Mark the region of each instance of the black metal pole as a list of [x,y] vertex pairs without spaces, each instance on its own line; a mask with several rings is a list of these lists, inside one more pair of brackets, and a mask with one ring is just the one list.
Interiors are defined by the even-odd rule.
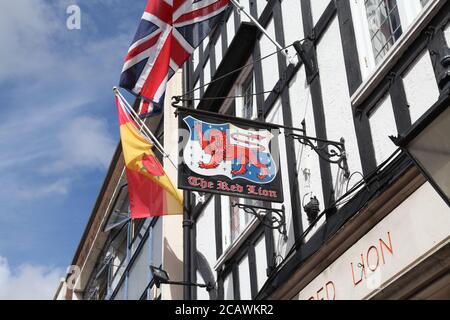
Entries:
[[[192,226],[191,213],[192,209],[191,200],[191,192],[186,190],[184,192],[184,201],[183,224],[183,279],[185,283],[191,283],[191,273],[191,230]],[[185,65],[183,72],[183,92],[185,92],[192,87],[191,75],[192,67],[191,65],[192,61],[190,57]],[[183,289],[183,296],[184,300],[192,300],[192,291],[190,286],[185,286]],[[183,102],[184,106],[190,108],[189,102]]]
[[[184,191],[184,202],[183,225],[183,245],[184,255],[183,253],[184,274],[183,279],[185,283],[191,283],[191,250],[190,246],[191,240],[191,229],[192,225],[191,218],[191,206],[190,191]],[[188,285],[183,288],[183,294],[184,300],[191,300],[191,289]]]

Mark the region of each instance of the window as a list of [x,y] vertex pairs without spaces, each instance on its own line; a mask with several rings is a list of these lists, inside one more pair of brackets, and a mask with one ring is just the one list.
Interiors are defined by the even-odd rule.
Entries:
[[243,101],[243,111],[242,109],[243,114],[243,118],[250,119],[254,118],[253,96],[254,92],[253,91],[253,77],[254,76],[250,75],[247,80],[243,83],[242,88],[242,95],[244,96]]
[[369,27],[370,36],[374,55],[377,65],[383,58],[402,33],[399,11],[396,0],[365,0],[365,4]]
[[108,250],[111,254],[113,258],[113,263],[112,272],[113,278],[117,274],[121,274],[121,273],[125,267],[125,263],[127,252],[128,230],[126,226],[119,230],[116,234],[112,235],[111,240],[110,247]]
[[103,230],[104,232],[108,232],[112,230],[117,230],[130,220],[129,215],[129,203],[128,188],[127,184],[123,184],[120,188],[112,209],[107,219],[107,221]]
[[[251,216],[249,213],[232,206],[236,203],[243,203],[247,205],[256,205],[256,202],[250,199],[241,199],[234,197],[230,197],[230,218],[231,238],[231,242],[234,242],[237,238],[245,229],[251,220]],[[237,93],[244,97],[239,99],[242,100],[240,104],[241,110],[235,113],[241,114],[241,117],[247,119],[254,119],[254,93],[253,76],[251,72],[247,77],[242,83],[239,87]]]
[[[256,114],[254,109],[254,83],[253,74],[251,73],[242,85],[242,95],[244,95],[242,108],[243,118],[250,119],[252,120],[256,118]],[[263,202],[249,199],[244,199],[244,203],[247,205],[261,206]]]
[[[248,213],[234,206],[237,203],[241,203],[242,199],[235,197],[230,197],[230,225],[231,243],[233,243],[245,229],[251,220],[252,216]],[[246,204],[252,204],[250,199],[245,199],[244,202]]]
[[[236,117],[255,120],[257,116],[256,107],[256,98],[254,94],[255,86],[253,74],[253,70],[246,69],[238,78],[234,86],[230,91],[229,96],[238,96],[238,98],[226,99],[220,110],[221,113]],[[262,206],[262,202],[243,198],[222,196],[221,200],[223,217],[222,218],[223,234],[222,232],[224,250],[231,246],[247,227],[253,219],[252,215],[234,206],[235,203],[240,203],[248,205]]]
[[[249,70],[248,72],[242,74],[238,80],[236,85],[234,91],[237,96],[242,96],[242,98],[238,98],[234,100],[234,105],[231,105],[228,110],[232,109],[234,111],[233,115],[243,118],[253,120],[257,118],[257,114],[255,106],[255,102],[254,89],[255,87],[253,74],[253,70]],[[233,206],[236,203],[241,203],[247,205],[262,206],[262,202],[250,199],[233,197],[230,197],[230,227],[231,243],[233,243],[246,228],[252,220],[253,216],[243,210]],[[230,114],[232,113],[226,112]]]
[[358,51],[363,78],[365,79],[373,73],[374,69],[385,59],[392,48],[402,36],[410,36],[409,31],[414,22],[420,20],[419,17],[427,12],[423,8],[437,2],[426,0],[350,0],[352,11],[352,17],[354,24],[355,35],[357,40]]
[[142,238],[145,235],[141,232],[143,226],[146,221],[146,219],[133,219],[132,222],[132,241],[134,241],[136,237]]

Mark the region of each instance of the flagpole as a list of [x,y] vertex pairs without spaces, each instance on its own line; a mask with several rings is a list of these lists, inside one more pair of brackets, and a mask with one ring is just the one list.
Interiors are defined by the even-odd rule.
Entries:
[[157,150],[162,154],[165,155],[164,149],[163,151],[158,144],[156,146],[153,140],[146,131],[144,127],[144,122],[138,117],[133,114],[134,109],[128,104],[126,100],[124,100],[119,96],[117,94],[117,98],[119,98],[125,105],[123,106],[125,110],[124,110],[131,118],[131,119],[135,121],[138,126],[139,124],[139,133],[141,133],[148,142],[154,145]]
[[159,147],[160,146],[154,144],[153,140],[144,129],[144,122],[138,117],[137,117],[131,113],[130,113],[129,109],[131,109],[127,106],[125,106],[126,111],[128,112],[131,117],[139,126],[139,131],[149,143],[154,145],[157,150],[163,155],[165,155],[165,151]]
[[[138,126],[139,124],[139,133],[143,134],[144,137],[149,143],[154,144],[153,140],[144,129],[144,123],[140,118],[135,116],[132,112],[132,110],[134,111],[129,104],[125,103],[122,98],[117,95],[117,96],[122,102],[126,104],[126,105],[123,106],[125,110],[131,118],[131,119],[135,121]],[[164,156],[164,151],[160,149],[158,145],[155,145],[156,149],[162,153]]]
[[163,156],[169,160],[177,171],[177,167],[171,158],[169,154],[166,153],[163,147],[159,142],[145,123],[142,119],[140,119],[138,115],[128,102],[122,95],[117,87],[113,87],[113,90],[126,105],[127,107],[131,112],[133,116],[142,126],[147,132],[146,132],[149,136],[150,134],[151,139],[155,145],[163,155]]
[[147,126],[143,120],[139,117],[135,111],[129,104],[123,97],[118,97],[122,99],[123,99],[126,105],[127,109],[129,109],[131,113],[130,115],[132,116],[133,120],[137,122],[140,126],[141,129],[146,129],[141,131],[150,142],[151,143],[153,143],[155,147],[159,150],[164,157],[168,159],[175,169],[178,170],[177,166],[175,164],[168,153],[167,154],[165,150],[163,147]]
[[253,23],[277,48],[283,53],[290,63],[295,64],[295,63],[294,59],[290,56],[289,57],[288,51],[287,49],[282,47],[276,40],[272,38],[261,24],[249,13],[245,10],[245,7],[235,0],[230,0],[231,3],[237,8],[238,12],[243,12]]

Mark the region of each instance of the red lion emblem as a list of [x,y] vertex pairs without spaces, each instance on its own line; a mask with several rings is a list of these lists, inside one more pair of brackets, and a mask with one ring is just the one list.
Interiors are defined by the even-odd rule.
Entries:
[[145,154],[142,159],[142,163],[147,172],[154,176],[158,176],[157,177],[165,175],[163,167],[155,157],[155,156]]
[[[260,169],[260,174],[258,174],[258,178],[262,180],[266,178],[268,174],[268,169],[266,165],[260,162],[257,155],[257,151],[262,149],[260,148],[254,149],[230,143],[226,133],[216,129],[209,129],[209,139],[205,139],[200,124],[196,122],[195,128],[202,150],[207,154],[211,155],[211,159],[209,163],[199,162],[199,167],[203,169],[216,169],[222,161],[227,161],[240,159],[240,168],[237,170],[233,170],[230,172],[234,175],[241,175],[246,173],[247,169],[246,167],[249,163]],[[252,138],[260,140],[262,137],[253,134]]]

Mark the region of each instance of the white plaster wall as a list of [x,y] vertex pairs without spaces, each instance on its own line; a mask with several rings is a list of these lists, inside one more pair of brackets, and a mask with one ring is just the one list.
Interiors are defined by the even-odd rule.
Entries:
[[146,241],[134,262],[134,263],[129,272],[128,285],[128,300],[138,300],[146,287],[148,283],[149,271],[149,254],[148,241]]
[[[204,288],[197,287],[196,289],[197,293],[197,300],[210,300],[209,297],[209,295],[206,289]],[[203,283],[201,279],[203,279],[202,278],[201,274],[197,271],[196,273],[196,277],[198,281],[199,282]]]
[[[270,57],[262,60],[262,71],[263,77],[264,91],[271,91],[279,79],[278,62],[277,55],[273,55]],[[261,49],[261,57],[264,57],[278,50],[276,46],[264,35],[260,40],[259,44]],[[273,19],[272,18],[266,29],[268,34],[275,40],[275,32]],[[266,93],[265,98],[270,94]]]
[[[173,95],[174,96],[183,94],[182,81],[182,69],[179,69],[167,84],[164,106],[164,132],[178,132],[178,118],[176,118],[171,104]],[[178,157],[178,134],[164,134],[164,151],[169,154],[173,162],[177,165]],[[177,185],[178,172],[169,159],[165,158],[164,161],[164,168],[174,184]]]
[[205,50],[210,41],[210,37],[209,35],[203,40],[202,44],[203,46],[203,50]]
[[[193,93],[194,99],[197,99],[194,101],[194,105],[196,109],[200,101],[198,100],[200,97],[200,90],[195,90]],[[194,85],[194,89],[198,88],[200,85],[200,80],[198,80]]]
[[209,83],[211,80],[211,68],[210,59],[208,59],[205,64],[204,69],[203,67],[204,77],[204,82],[205,88],[204,86],[204,91],[206,91],[209,85]]
[[[275,249],[277,253],[283,256],[292,244],[295,238],[294,233],[292,215],[292,210],[290,188],[290,179],[293,177],[289,177],[287,165],[286,146],[285,136],[280,133],[278,141],[280,148],[280,162],[278,165],[278,170],[281,170],[282,183],[284,196],[284,201],[282,204],[274,203],[272,204],[273,208],[281,209],[284,204],[285,208],[286,223],[288,236],[288,242],[285,242],[278,230],[274,230]],[[282,125],[284,124],[282,110],[281,100],[279,98],[266,118],[266,122]]]
[[320,18],[326,8],[330,2],[330,0],[312,0],[311,3],[311,9],[313,18],[314,26]]
[[404,32],[409,28],[412,23],[417,17],[422,10],[422,5],[420,1],[421,0],[397,0],[397,4],[399,9],[400,18],[402,26],[403,32]]
[[152,230],[153,234],[152,236],[153,238],[152,243],[153,241],[153,253],[151,259],[152,266],[153,265],[159,267],[163,262],[162,250],[163,248],[162,242],[163,234],[163,222],[161,218],[159,218],[157,222],[155,224]]
[[[245,11],[249,13],[251,12],[250,7],[250,0],[239,0],[238,2],[243,6]],[[240,18],[241,22],[249,22],[250,20],[244,13],[240,13]]]
[[200,61],[199,55],[200,51],[200,47],[197,47],[194,51],[192,55],[193,58],[193,62],[194,70],[196,70],[198,65]]
[[236,31],[235,32],[234,15],[232,12],[229,17],[226,24],[227,28],[227,38],[228,46],[230,45],[232,41]]
[[267,261],[266,248],[265,239],[264,235],[259,238],[255,244],[255,258],[256,264],[257,278],[258,290],[260,290],[266,281],[267,279],[267,272],[266,274],[267,266]]
[[[286,46],[296,41],[304,38],[303,22],[302,18],[301,7],[300,1],[285,0],[281,2],[283,26],[285,41]],[[291,47],[289,50],[291,54],[295,54],[295,50]]]
[[[257,5],[257,17],[259,18],[265,7],[267,5],[267,1],[263,0],[238,0],[238,1],[244,8],[248,13],[252,12],[252,6]],[[251,20],[243,13],[241,13],[241,21],[249,22]]]
[[[169,274],[172,279],[183,279],[183,246],[182,227],[182,215],[174,215],[172,216],[165,216],[162,218],[164,234],[162,242],[163,248],[163,259],[164,263],[163,267]],[[163,286],[161,292],[161,296],[163,300],[175,300],[183,298],[183,288],[179,286]]]
[[418,120],[439,98],[439,90],[436,81],[431,59],[428,50],[425,50],[418,58],[416,62],[412,66],[408,72],[403,76],[403,80],[405,91],[409,106],[412,123]]
[[229,246],[230,246],[231,242],[230,218],[230,200],[228,196],[221,196],[221,207],[222,239],[222,248],[224,253]]
[[[303,206],[308,203],[311,196],[316,196],[320,203],[320,209],[324,210],[324,203],[321,180],[321,176],[318,156],[311,148],[303,146],[299,142],[295,142],[295,148],[297,163],[297,170],[299,174],[298,179],[300,194],[300,200]],[[314,137],[316,136],[314,116],[309,85],[307,83],[304,68],[302,68],[292,80],[289,89],[292,112],[293,127],[302,128],[301,122],[305,119],[306,129],[306,135]],[[314,234],[318,227],[326,221],[324,216],[305,238],[307,240]],[[302,220],[303,230],[310,226],[306,214],[302,208]],[[309,177],[305,177],[304,172],[310,172]]]
[[249,261],[248,256],[246,256],[238,263],[239,279],[239,286],[240,290],[239,291],[241,300],[251,300],[251,291],[250,276]]
[[199,193],[200,192],[192,191],[192,194],[194,198],[194,200],[192,204],[194,206],[198,204],[203,201],[204,201],[205,196],[201,197]]
[[377,164],[378,166],[389,157],[396,149],[396,147],[389,137],[391,135],[397,136],[396,125],[392,107],[391,97],[388,94],[380,103],[376,111],[371,115],[370,120],[370,126]]
[[120,289],[118,290],[116,296],[115,294],[114,300],[125,300],[124,293],[125,295],[125,282],[122,282]]
[[258,18],[260,17],[265,8],[267,4],[267,1],[255,0],[250,0],[257,3],[257,14]]
[[[182,229],[182,215],[175,215],[161,218],[163,224],[164,238],[160,240],[163,246],[164,262],[164,268],[170,275],[174,279],[181,279],[183,275],[182,261],[183,257],[183,238],[179,236]],[[171,96],[182,94],[182,70],[180,69],[168,84],[166,96],[164,118],[164,128],[165,132],[178,132],[178,118],[176,118],[171,105]],[[173,162],[177,165],[178,157],[178,134],[164,134],[164,146],[165,150],[170,156]],[[183,296],[182,287],[173,286],[165,286],[161,292],[162,300],[181,299]],[[175,186],[177,185],[178,172],[168,159],[164,159],[165,169]]]
[[[196,241],[197,251],[201,253],[207,260],[212,271],[216,261],[216,248],[215,229],[215,225],[214,202],[215,201],[211,200],[203,211],[198,218],[195,225],[196,229]],[[198,278],[199,282],[205,279]]]
[[214,51],[215,51],[216,67],[217,68],[220,64],[223,58],[222,51],[222,35],[219,35],[215,44]]
[[450,46],[450,23],[448,23],[445,28],[444,31],[444,35],[448,46]]
[[[359,154],[359,150],[354,126],[352,110],[348,86],[344,57],[342,49],[338,19],[335,18],[319,43],[317,49],[317,54],[321,83],[327,133],[327,138],[330,140],[339,141],[342,136],[345,140],[349,168],[351,172],[357,171],[362,172]],[[338,165],[331,165],[333,180],[334,187],[338,178]],[[342,181],[338,181],[336,190],[343,186]],[[339,193],[336,197],[338,199]]]
[[225,277],[223,286],[224,290],[224,300],[233,300],[234,298],[233,281],[233,277],[231,272]]

